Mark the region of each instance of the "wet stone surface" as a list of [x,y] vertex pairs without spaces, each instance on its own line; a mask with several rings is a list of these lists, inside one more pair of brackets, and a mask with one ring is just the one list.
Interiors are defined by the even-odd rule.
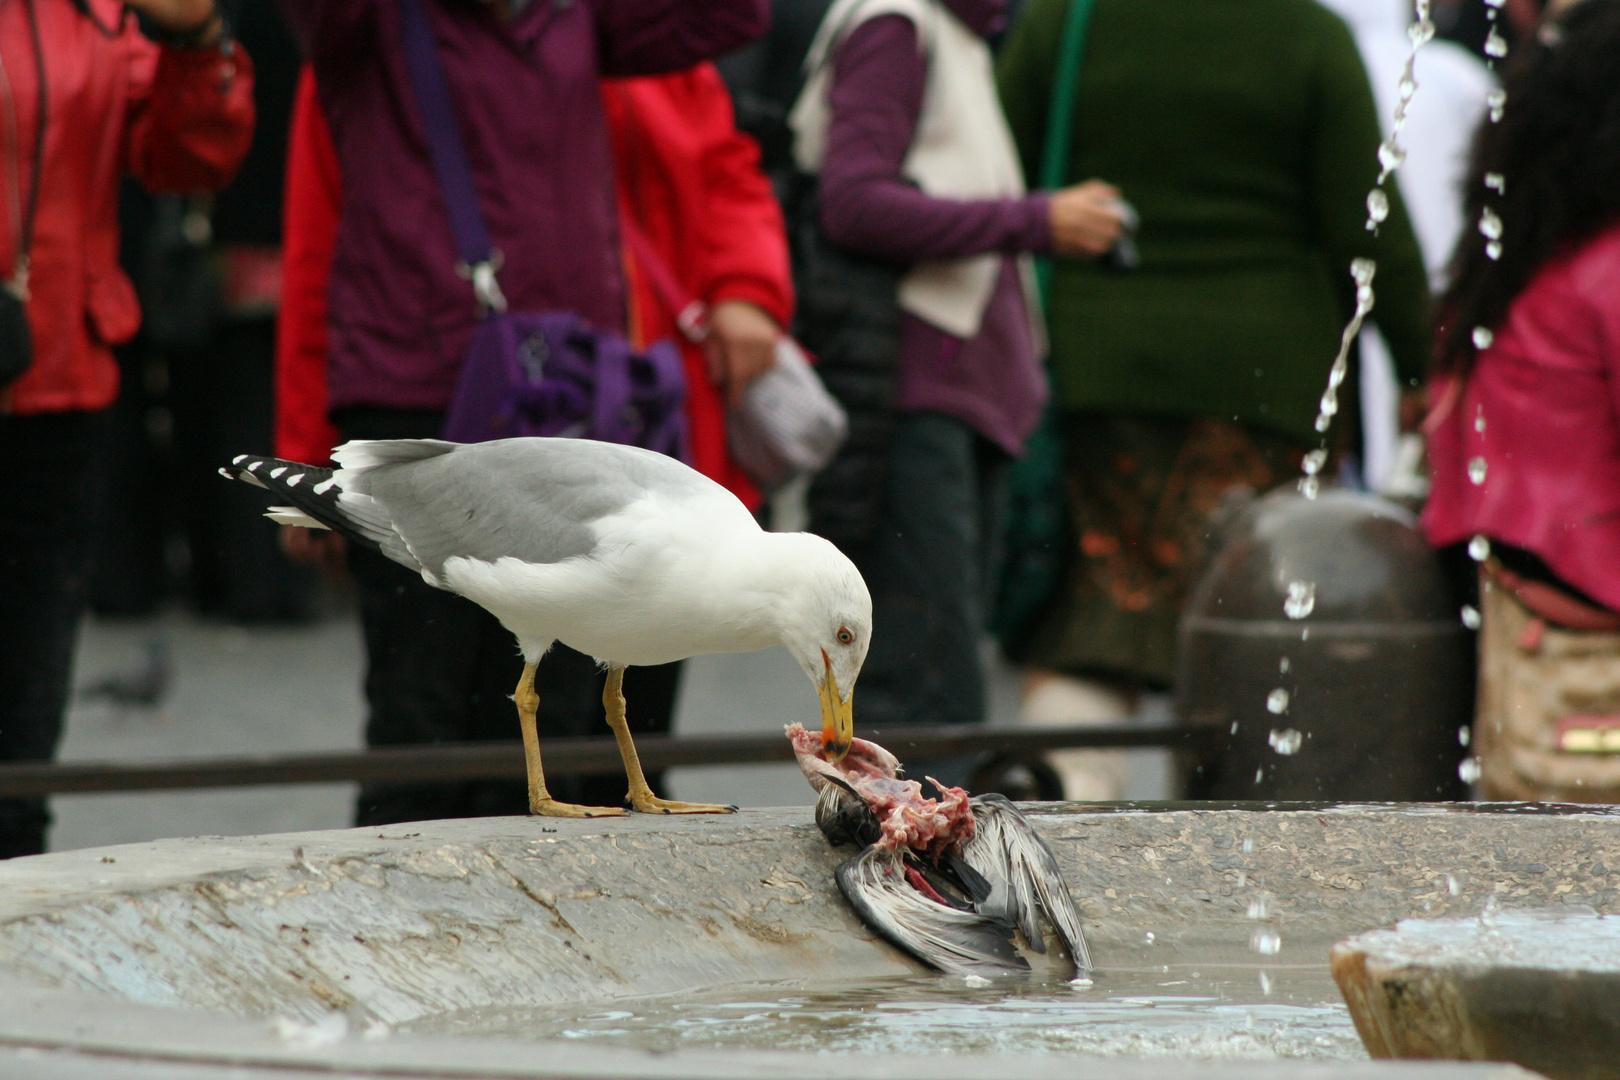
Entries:
[[1392,929],[1369,931],[1334,947],[1331,966],[1367,1048],[1376,1057],[1514,1061],[1560,1080],[1620,1077],[1620,917],[1566,908],[1501,910],[1491,906],[1471,919],[1405,920]]
[[[1054,847],[1084,920],[1101,976],[1086,995],[1048,985],[949,987],[874,937],[852,916],[833,885],[832,868],[849,854],[829,848],[801,809],[749,811],[727,818],[568,821],[510,818],[234,839],[203,838],[66,853],[0,864],[0,984],[103,1000],[286,1023],[321,1024],[340,1015],[345,1031],[507,1037],[531,1027],[535,1038],[598,1040],[616,1010],[648,1018],[640,1046],[699,1046],[794,1045],[797,1014],[835,1006],[838,994],[889,996],[886,1008],[855,1008],[827,1048],[872,1052],[927,1041],[951,1011],[950,994],[1002,1014],[962,1041],[960,1053],[1167,1053],[1195,1056],[1354,1056],[1347,1017],[1328,984],[1327,955],[1334,940],[1415,916],[1475,916],[1493,899],[1500,908],[1576,905],[1620,913],[1620,816],[1589,807],[1564,813],[1468,812],[1444,806],[1336,806],[1300,804],[1274,809],[1033,804],[1032,822]],[[775,1017],[739,1020],[730,1003],[776,1002]],[[1186,1017],[1202,1009],[1207,1023],[1197,1036]]]

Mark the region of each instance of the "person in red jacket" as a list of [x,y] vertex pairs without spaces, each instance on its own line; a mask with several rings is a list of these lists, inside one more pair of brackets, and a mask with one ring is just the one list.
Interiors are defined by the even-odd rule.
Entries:
[[[118,265],[118,184],[126,171],[153,190],[204,191],[224,187],[247,152],[253,129],[252,68],[246,53],[231,46],[211,0],[70,0],[11,0],[0,7],[0,265],[9,292],[22,301],[33,345],[23,372],[0,391],[0,613],[0,761],[49,760],[61,733],[76,631],[84,605],[89,540],[103,464],[105,413],[118,393],[118,372],[111,348],[133,337],[141,317],[134,289]],[[43,799],[0,799],[0,858],[43,851],[49,819]],[[169,40],[160,46],[141,34],[130,11],[142,13]],[[23,366],[17,338],[9,336],[0,371]]]
[[[638,347],[664,337],[681,341],[688,380],[687,406],[692,464],[757,510],[764,497],[728,455],[725,410],[774,362],[776,345],[794,305],[783,220],[752,139],[736,130],[728,91],[710,63],[668,75],[604,80],[601,87],[617,171],[617,200],[623,228],[636,230],[658,267],[646,267],[627,243],[631,340]],[[282,305],[278,314],[276,456],[325,465],[339,434],[327,417],[326,291],[341,203],[341,176],[309,69],[305,70],[295,102],[289,145],[284,230]],[[558,644],[541,670],[541,735],[588,735],[600,727],[600,676],[593,662]],[[635,732],[670,730],[679,665],[631,670],[645,682],[633,695],[641,712],[631,720]],[[288,527],[282,537],[291,555],[335,570],[345,562],[341,536]],[[559,799],[592,804],[616,804],[623,796],[621,780],[590,778],[551,784]],[[677,321],[691,300],[704,312],[698,341],[683,335]],[[498,797],[465,792],[460,799],[440,801],[488,812],[503,805]],[[522,811],[522,785],[465,785],[469,787],[511,787],[512,814]],[[657,285],[660,276],[673,278],[679,301]]]
[[638,346],[665,337],[682,341],[687,373],[687,404],[693,466],[734,492],[751,510],[759,507],[763,496],[727,454],[725,412],[753,380],[774,364],[777,341],[791,316],[793,300],[788,250],[781,210],[760,167],[757,143],[737,130],[730,95],[713,64],[662,77],[603,81],[602,89],[618,172],[617,191],[621,220],[644,236],[663,269],[674,276],[685,295],[708,309],[707,335],[700,345],[687,339],[676,322],[680,314],[655,285],[659,267],[645,267],[630,250],[632,336]]

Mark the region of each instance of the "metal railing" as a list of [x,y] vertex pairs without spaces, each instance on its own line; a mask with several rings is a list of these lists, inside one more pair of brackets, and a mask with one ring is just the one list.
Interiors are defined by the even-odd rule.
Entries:
[[[401,746],[361,751],[139,762],[26,763],[0,765],[0,797],[352,782],[407,783],[480,779],[521,779],[525,774],[522,743],[514,741]],[[861,733],[895,752],[902,759],[984,753],[1017,760],[1055,749],[1157,747],[1202,747],[1215,733],[1213,729],[1104,724],[1045,728],[940,725],[875,729]],[[636,744],[643,767],[651,772],[679,766],[739,765],[792,761],[791,746],[781,733],[637,737]],[[541,748],[547,775],[613,774],[623,767],[613,739],[545,739]]]

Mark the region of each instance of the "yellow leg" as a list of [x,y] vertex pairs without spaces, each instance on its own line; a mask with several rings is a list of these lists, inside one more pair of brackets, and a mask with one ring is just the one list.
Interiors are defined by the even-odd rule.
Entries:
[[616,738],[629,783],[627,800],[635,811],[646,813],[730,813],[736,811],[736,806],[679,802],[661,799],[653,793],[644,776],[626,719],[626,707],[622,686],[624,667],[612,666],[609,670],[603,696],[606,718]]
[[589,817],[615,815],[624,815],[627,811],[614,807],[592,807],[556,801],[550,797],[544,778],[536,722],[536,712],[539,700],[533,686],[536,664],[527,662],[514,695],[514,700],[518,710],[524,747],[529,791],[530,813],[538,815],[572,817]]

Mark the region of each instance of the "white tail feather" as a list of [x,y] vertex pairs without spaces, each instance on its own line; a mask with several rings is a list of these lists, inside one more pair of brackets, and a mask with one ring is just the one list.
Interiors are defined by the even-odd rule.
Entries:
[[287,506],[270,507],[264,516],[280,524],[311,528],[329,530],[331,527],[321,522],[295,507]]

